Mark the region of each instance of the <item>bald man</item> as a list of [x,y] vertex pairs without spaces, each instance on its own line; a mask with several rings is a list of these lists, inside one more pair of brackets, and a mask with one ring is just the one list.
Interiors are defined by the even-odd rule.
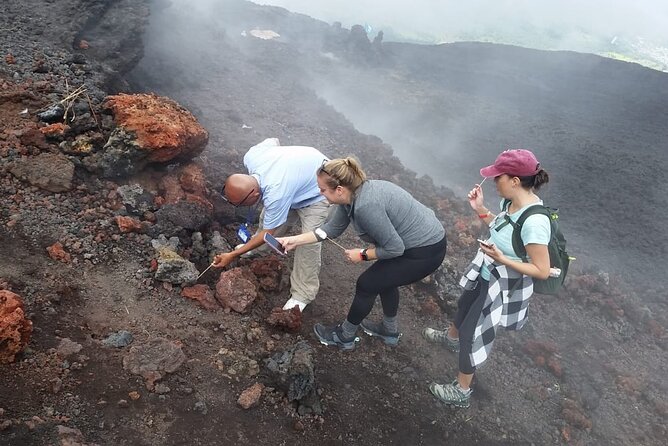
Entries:
[[[311,231],[322,225],[328,215],[329,205],[327,201],[320,193],[316,177],[316,171],[327,157],[315,148],[303,146],[281,146],[277,138],[268,138],[259,144],[250,148],[244,157],[244,164],[248,170],[249,174],[233,174],[227,178],[223,191],[225,199],[234,206],[254,206],[262,202],[263,208],[260,216],[259,229],[245,244],[237,247],[232,252],[219,254],[214,259],[214,267],[224,267],[231,263],[234,259],[263,245],[266,231],[275,236],[284,235],[299,219],[302,232]],[[319,288],[319,275],[321,264],[321,244],[317,243],[296,248],[291,279],[291,294],[283,309],[290,309],[297,305],[301,311],[314,300]]]

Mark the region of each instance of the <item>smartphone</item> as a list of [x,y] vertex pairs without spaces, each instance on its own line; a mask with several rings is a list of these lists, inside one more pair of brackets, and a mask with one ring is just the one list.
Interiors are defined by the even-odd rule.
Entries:
[[493,244],[491,244],[487,241],[479,239],[476,240],[482,245],[486,247],[492,248]]
[[269,233],[265,232],[263,239],[271,248],[279,254],[284,256],[286,255],[286,251],[285,250],[278,240]]

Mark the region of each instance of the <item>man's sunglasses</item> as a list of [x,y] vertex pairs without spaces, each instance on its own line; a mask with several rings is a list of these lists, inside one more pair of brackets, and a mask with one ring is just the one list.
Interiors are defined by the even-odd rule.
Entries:
[[235,207],[239,207],[244,205],[244,204],[253,193],[255,191],[254,187],[239,203],[235,203],[231,201],[226,197],[225,192],[225,185],[223,185],[221,192],[222,198],[228,203]]

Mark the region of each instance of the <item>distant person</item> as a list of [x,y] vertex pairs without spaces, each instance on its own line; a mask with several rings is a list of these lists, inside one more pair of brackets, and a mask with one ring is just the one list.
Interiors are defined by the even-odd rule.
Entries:
[[[329,204],[320,193],[316,179],[316,171],[327,157],[315,148],[302,146],[280,146],[277,138],[268,138],[259,144],[251,147],[244,157],[244,164],[248,170],[248,174],[232,174],[226,180],[222,192],[224,199],[234,206],[258,206],[261,200],[263,207],[259,219],[259,229],[254,235],[246,234],[250,239],[244,244],[237,246],[233,251],[216,255],[214,259],[214,267],[224,267],[230,264],[234,259],[263,245],[265,231],[275,236],[284,234],[299,218],[302,231],[310,231],[320,226],[328,216]],[[314,300],[319,288],[319,275],[321,264],[321,245],[313,245],[296,249],[291,277],[291,294],[283,309],[290,309],[298,306],[301,312]]]
[[485,244],[480,243],[479,250],[459,283],[465,288],[458,302],[458,309],[453,321],[445,331],[426,328],[422,333],[428,340],[444,344],[454,352],[459,352],[459,374],[451,384],[430,383],[429,389],[440,401],[459,407],[468,407],[472,391],[470,387],[475,370],[485,361],[491,352],[497,326],[520,330],[526,321],[529,299],[533,292],[532,278],[546,279],[550,272],[550,261],[547,247],[551,236],[550,218],[541,214],[528,216],[520,232],[528,257],[528,263],[524,263],[514,252],[512,244],[513,225],[508,221],[516,222],[526,208],[543,202],[535,193],[549,179],[546,171],[542,169],[534,154],[528,150],[518,149],[501,152],[493,165],[481,169],[480,174],[486,178],[493,177],[498,194],[504,199],[509,200],[509,205],[504,209],[502,199],[499,213],[495,216],[485,207],[482,188],[478,184],[467,194],[470,205],[490,228],[490,237]]
[[[330,217],[320,228],[296,236],[279,238],[282,245],[288,250],[340,236],[351,223],[362,240],[369,244],[363,248],[345,249],[345,257],[354,263],[368,261],[374,263],[357,279],[355,295],[346,319],[341,324],[327,327],[319,323],[314,326],[315,333],[321,343],[347,350],[354,350],[358,327],[368,334],[382,339],[387,344],[396,346],[400,337],[397,316],[399,301],[399,287],[413,283],[433,273],[442,264],[447,248],[445,230],[433,211],[416,200],[405,190],[390,182],[378,180],[367,180],[366,175],[356,160],[352,158],[327,161],[318,169],[317,180],[320,191],[334,207]],[[371,311],[379,294],[384,315],[381,322],[372,322],[365,319]]]

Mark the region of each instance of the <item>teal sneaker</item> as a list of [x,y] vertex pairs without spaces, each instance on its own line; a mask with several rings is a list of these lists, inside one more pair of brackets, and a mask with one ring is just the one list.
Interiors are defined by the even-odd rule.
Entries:
[[387,331],[382,322],[378,323],[371,322],[366,320],[362,321],[360,325],[363,331],[368,335],[381,338],[385,344],[393,346],[397,345],[402,334],[403,333],[398,332],[394,333]]
[[359,341],[359,337],[355,336],[349,339],[343,337],[341,326],[339,325],[332,327],[327,327],[322,324],[318,323],[314,325],[314,332],[318,339],[323,345],[332,346],[336,346],[345,351],[349,351],[355,349],[355,343]]
[[468,408],[470,405],[470,396],[473,390],[464,391],[459,387],[457,379],[450,384],[438,384],[433,382],[429,385],[429,389],[434,396],[435,396],[445,404],[460,408]]
[[430,328],[425,328],[422,333],[423,337],[428,341],[445,345],[450,351],[457,353],[460,349],[459,339],[454,339],[449,337],[446,330],[438,330]]

